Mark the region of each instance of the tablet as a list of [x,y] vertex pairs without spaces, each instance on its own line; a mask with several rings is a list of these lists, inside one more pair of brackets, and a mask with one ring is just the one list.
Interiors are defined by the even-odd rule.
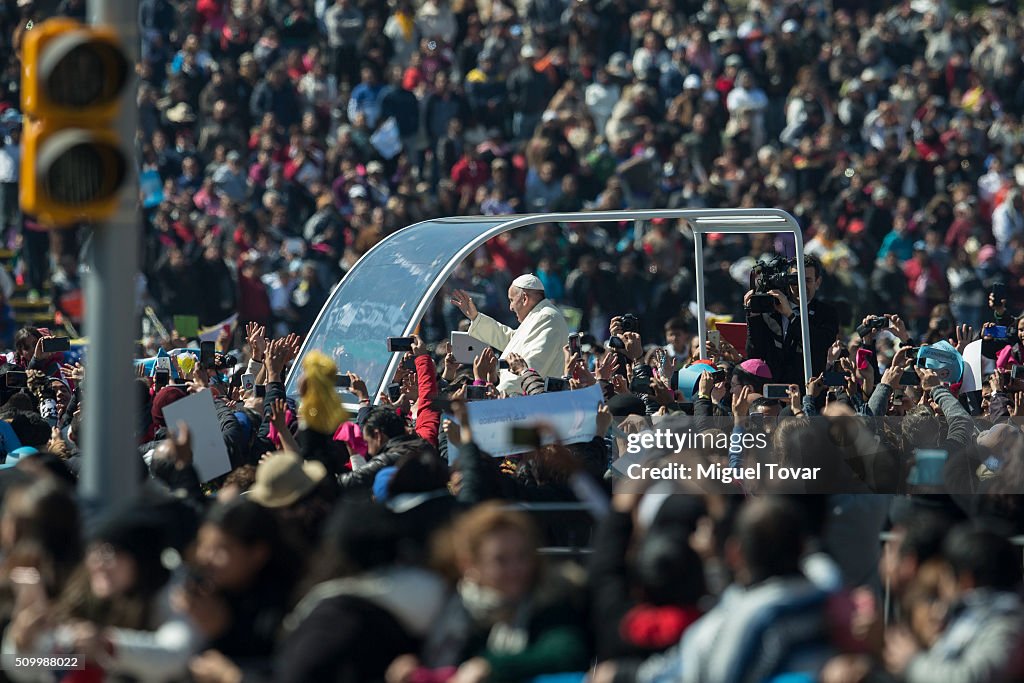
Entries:
[[475,338],[468,333],[464,332],[452,332],[450,340],[453,354],[456,361],[462,364],[472,365],[475,360],[489,345]]

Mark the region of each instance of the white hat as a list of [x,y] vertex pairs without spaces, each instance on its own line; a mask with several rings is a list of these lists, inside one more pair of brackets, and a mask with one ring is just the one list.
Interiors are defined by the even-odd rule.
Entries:
[[795,33],[799,31],[799,25],[794,19],[789,19],[784,21],[781,27],[782,33]]
[[512,283],[512,286],[525,290],[535,290],[544,291],[543,282],[533,274],[523,274],[515,279]]
[[695,74],[689,74],[684,80],[683,85],[684,89],[701,89],[701,81],[700,77]]

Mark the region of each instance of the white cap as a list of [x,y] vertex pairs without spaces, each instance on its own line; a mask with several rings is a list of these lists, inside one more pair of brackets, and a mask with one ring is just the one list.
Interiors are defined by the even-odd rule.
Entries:
[[523,274],[515,279],[512,283],[512,286],[525,290],[535,290],[544,291],[543,282],[533,274]]
[[684,80],[683,85],[684,89],[701,89],[701,81],[700,77],[695,74],[688,74]]

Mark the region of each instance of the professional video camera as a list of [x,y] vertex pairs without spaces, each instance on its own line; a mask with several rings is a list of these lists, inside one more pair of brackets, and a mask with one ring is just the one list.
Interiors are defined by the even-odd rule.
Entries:
[[773,311],[775,307],[775,298],[767,293],[773,290],[779,290],[785,293],[793,285],[798,284],[799,280],[797,273],[789,273],[791,261],[783,257],[776,257],[768,261],[760,261],[756,262],[750,273],[750,287],[754,292],[749,301],[748,310],[752,313],[767,313]]

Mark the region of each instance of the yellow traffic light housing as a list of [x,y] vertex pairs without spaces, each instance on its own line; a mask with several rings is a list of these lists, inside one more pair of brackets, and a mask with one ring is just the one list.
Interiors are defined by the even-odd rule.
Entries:
[[38,25],[26,34],[22,57],[22,109],[26,117],[23,144],[20,198],[22,209],[45,224],[60,226],[108,218],[116,209],[120,190],[128,174],[128,160],[115,129],[121,96],[128,79],[129,64],[115,31],[104,27],[89,27],[67,18],[55,18]]

